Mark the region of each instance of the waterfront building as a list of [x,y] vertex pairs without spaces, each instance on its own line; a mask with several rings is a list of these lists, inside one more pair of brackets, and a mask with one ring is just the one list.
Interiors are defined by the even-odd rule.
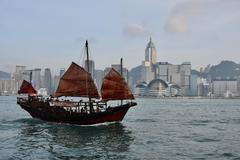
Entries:
[[180,87],[178,85],[172,84],[168,84],[168,88],[167,86],[165,96],[168,97],[173,97],[182,96],[182,92]]
[[189,62],[185,62],[179,65],[174,65],[167,62],[158,62],[155,66],[155,78],[157,79],[161,79],[169,83],[171,83],[180,86],[182,90],[184,95],[189,95],[190,93],[190,85],[191,67],[191,63]]
[[151,81],[148,85],[148,96],[157,97],[162,97],[166,95],[166,90],[168,86],[168,84],[163,80],[159,79],[155,79]]
[[134,94],[137,96],[147,96],[148,95],[147,91],[148,93],[148,87],[146,82],[142,82],[138,84],[137,84],[135,88],[134,89]]
[[26,66],[17,65],[14,72],[9,79],[0,80],[0,94],[7,95],[12,95],[17,94],[18,91],[21,85],[23,80],[30,81],[30,78],[31,70],[26,70]]
[[13,79],[0,79],[0,95],[9,95],[16,94],[15,84],[15,80]]
[[197,80],[197,84],[198,96],[203,97],[212,96],[211,88],[211,84],[209,82],[206,78],[198,78]]
[[233,96],[238,96],[238,89],[237,91],[238,85],[238,81],[235,79],[214,79],[212,82],[212,91],[215,97],[229,97],[230,93]]
[[198,75],[192,75],[194,74],[190,75],[190,94],[188,95],[193,96],[198,96],[198,82],[197,84],[198,80],[198,77],[199,79]]
[[180,87],[177,85],[173,84],[169,84],[165,81],[160,79],[155,79],[150,82],[151,83],[142,82],[136,85],[134,89],[134,94],[137,96],[142,96],[159,97],[171,97],[182,96],[182,92]]

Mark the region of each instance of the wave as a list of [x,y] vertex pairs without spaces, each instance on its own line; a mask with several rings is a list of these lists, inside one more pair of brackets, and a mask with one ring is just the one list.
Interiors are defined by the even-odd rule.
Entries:
[[196,126],[204,126],[209,124],[213,122],[212,120],[193,120],[188,123],[188,124]]
[[220,140],[221,139],[212,138],[198,137],[200,138],[195,138],[194,141],[199,142],[219,142]]
[[134,122],[158,122],[156,120],[152,119],[138,119],[134,120]]

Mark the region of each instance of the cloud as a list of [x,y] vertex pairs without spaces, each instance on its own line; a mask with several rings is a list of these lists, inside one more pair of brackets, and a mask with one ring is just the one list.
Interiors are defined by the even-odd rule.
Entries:
[[123,29],[123,33],[125,36],[132,37],[145,37],[151,35],[149,31],[144,28],[143,26],[136,24],[131,24],[127,26]]
[[[209,15],[212,15],[212,19],[209,21],[210,25],[215,23],[220,20],[223,23],[228,23],[228,19],[226,15],[231,14],[235,15],[237,13],[233,12],[240,10],[235,6],[239,6],[240,2],[239,0],[189,0],[181,3],[178,3],[172,10],[169,17],[167,19],[165,27],[166,31],[171,32],[177,32],[181,33],[188,32],[192,23],[193,20],[197,18],[204,18],[205,20],[210,18],[211,16]],[[204,25],[209,25],[209,24],[201,24]],[[221,18],[217,17],[221,16]],[[225,21],[224,19],[225,16]]]
[[183,3],[177,4],[173,9],[170,15],[167,20],[165,27],[166,30],[170,32],[186,32],[188,31],[190,22],[192,18],[193,17],[198,14],[198,12],[201,7],[201,2],[200,4],[198,0],[194,1],[190,1]]

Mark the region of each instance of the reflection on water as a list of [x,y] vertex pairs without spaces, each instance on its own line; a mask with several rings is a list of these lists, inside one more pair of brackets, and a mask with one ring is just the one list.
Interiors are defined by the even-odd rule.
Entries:
[[[46,157],[50,158],[69,159],[81,158],[94,159],[98,158],[103,159],[115,158],[122,159],[126,158],[126,154],[129,150],[129,146],[132,144],[133,138],[130,131],[126,130],[123,124],[119,123],[114,123],[95,126],[81,126],[47,123],[42,121],[31,119],[27,119],[18,121],[22,123],[21,128],[19,135],[20,138],[17,144],[17,148],[18,150],[14,157],[29,158],[29,159],[34,158],[38,159]],[[28,157],[28,155],[32,155],[32,157]]]

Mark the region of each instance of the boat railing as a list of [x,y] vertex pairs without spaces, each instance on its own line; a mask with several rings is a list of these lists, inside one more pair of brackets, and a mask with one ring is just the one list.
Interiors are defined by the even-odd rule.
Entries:
[[50,106],[62,108],[67,111],[72,112],[86,113],[97,112],[102,112],[106,110],[107,103],[105,102],[100,101],[98,102],[88,102],[78,101],[80,102],[72,101],[51,101],[53,102],[49,102]]
[[74,101],[49,101],[50,106],[57,106],[72,107],[83,107],[90,106],[90,105],[94,107],[95,106],[105,106],[108,104],[105,102],[100,101],[98,102],[88,102],[78,101],[80,102]]

